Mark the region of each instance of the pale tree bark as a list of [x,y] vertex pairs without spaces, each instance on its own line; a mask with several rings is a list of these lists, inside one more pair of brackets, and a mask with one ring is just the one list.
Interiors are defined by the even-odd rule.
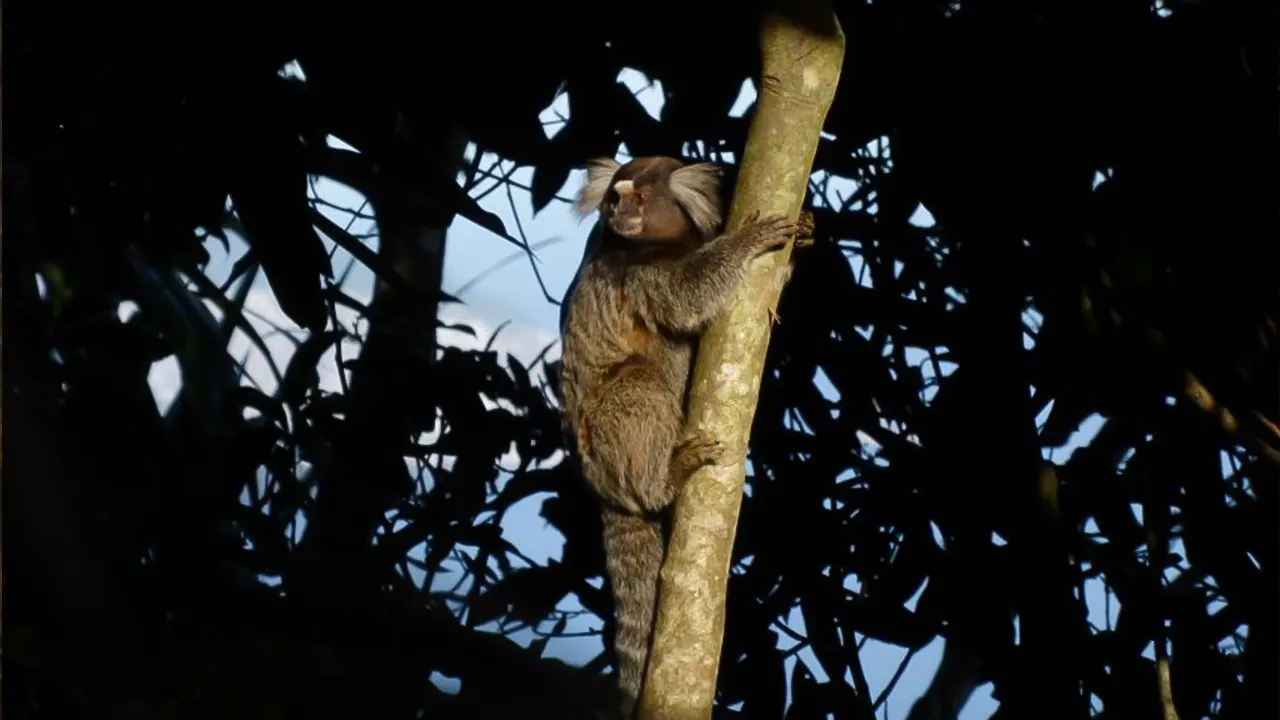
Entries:
[[[663,568],[655,637],[640,705],[641,719],[690,720],[711,717],[723,637],[727,582],[745,475],[745,458],[773,317],[789,268],[791,248],[756,259],[725,314],[704,333],[699,345],[690,398],[690,421],[726,444],[725,461],[697,472],[675,505],[671,540]],[[758,98],[727,223],[729,231],[738,227],[753,213],[799,217],[823,124],[835,93],[844,54],[844,35],[827,0],[774,0],[761,24],[762,70]]]

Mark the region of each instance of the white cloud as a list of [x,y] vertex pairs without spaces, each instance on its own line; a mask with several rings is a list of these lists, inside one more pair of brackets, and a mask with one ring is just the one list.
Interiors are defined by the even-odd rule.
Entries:
[[[536,325],[513,321],[503,327],[491,347],[501,355],[511,355],[528,367],[549,345],[556,344],[543,356],[548,360],[553,360],[559,356],[558,334]],[[441,329],[438,340],[443,344],[466,350],[477,350],[485,347],[502,322],[486,317],[472,306],[456,303],[446,303],[440,307],[439,316],[445,325],[466,325],[476,333],[474,337],[457,330]]]

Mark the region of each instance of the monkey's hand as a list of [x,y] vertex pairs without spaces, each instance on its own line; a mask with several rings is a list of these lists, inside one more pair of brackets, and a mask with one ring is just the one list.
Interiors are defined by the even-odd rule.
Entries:
[[797,223],[797,232],[795,242],[795,247],[807,247],[812,245],[814,241],[813,234],[815,227],[814,217],[811,211],[802,211],[799,216]]
[[[797,222],[796,237],[793,245],[798,248],[811,246],[814,241],[812,235],[814,228],[814,217],[810,211],[801,211]],[[781,282],[784,286],[789,282],[794,270],[794,257],[785,269]],[[781,318],[776,309],[770,308],[768,312],[771,324],[776,325],[781,324]]]
[[762,220],[758,211],[752,214],[744,225],[739,229],[737,241],[751,249],[753,255],[758,255],[784,247],[789,239],[797,234],[799,227],[797,223],[787,220],[784,216],[776,215]]

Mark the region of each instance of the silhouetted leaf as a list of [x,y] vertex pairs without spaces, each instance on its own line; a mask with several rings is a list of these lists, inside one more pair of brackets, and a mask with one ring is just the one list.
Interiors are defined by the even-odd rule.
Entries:
[[258,411],[273,421],[282,429],[288,429],[288,422],[284,407],[280,401],[267,395],[256,388],[244,386],[238,386],[231,391],[231,397],[246,408],[251,408]]
[[548,160],[534,170],[531,191],[531,197],[535,213],[542,212],[565,184],[572,168],[569,163]]
[[318,363],[325,352],[344,337],[344,333],[340,331],[327,331],[309,336],[298,348],[292,356],[284,374],[284,380],[280,387],[278,394],[282,401],[292,407],[298,407],[308,389],[314,387],[318,379]]
[[235,209],[255,255],[259,261],[283,312],[303,329],[321,331],[327,318],[321,295],[320,278],[333,276],[329,260],[313,227],[307,196],[307,181],[301,148],[284,127],[272,127],[249,137],[241,155],[248,162],[233,175],[231,194]]

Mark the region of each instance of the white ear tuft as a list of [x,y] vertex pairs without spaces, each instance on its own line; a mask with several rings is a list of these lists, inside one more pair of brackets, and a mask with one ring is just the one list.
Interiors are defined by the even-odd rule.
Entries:
[[585,216],[598,208],[612,183],[612,179],[621,166],[615,159],[602,157],[590,161],[586,164],[587,180],[577,199],[576,208],[580,216]]
[[672,172],[670,183],[673,196],[689,216],[694,224],[704,236],[709,237],[718,231],[723,220],[720,195],[721,168],[712,163],[698,163],[682,167]]

